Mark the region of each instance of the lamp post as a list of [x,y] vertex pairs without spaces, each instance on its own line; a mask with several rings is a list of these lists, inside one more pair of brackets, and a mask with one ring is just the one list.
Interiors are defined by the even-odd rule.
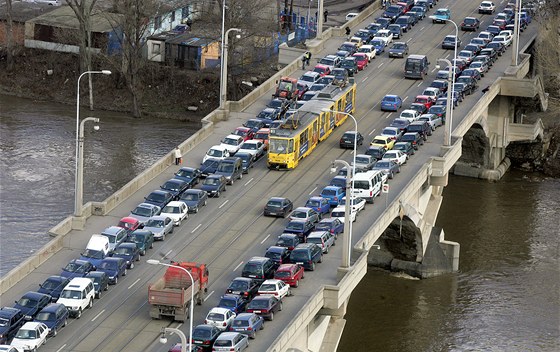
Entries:
[[[225,104],[227,97],[227,78],[228,40],[228,36],[231,31],[241,32],[241,29],[235,28],[230,28],[225,32],[224,39],[222,43],[221,71],[220,86],[220,109],[225,109]],[[238,33],[237,37],[239,38],[240,36]]]
[[[346,178],[346,191],[345,214],[345,233],[348,231],[343,247],[342,264],[343,267],[350,267],[352,229],[351,212],[350,214],[351,209],[350,205],[353,204],[354,196],[354,185],[357,145],[358,126],[357,121],[353,115],[346,112],[327,109],[323,109],[322,112],[340,113],[349,116],[354,121],[355,127],[354,132],[355,136],[354,141],[352,168],[346,161],[340,160],[336,160],[332,163],[334,168],[334,163],[340,163],[346,166],[349,172]],[[351,169],[351,180],[348,178]]]
[[[99,74],[110,75],[112,71],[106,70],[99,71],[87,71],[82,73],[77,80],[77,92],[76,125],[76,156],[75,169],[76,167],[75,176],[75,207],[74,214],[77,218],[82,216],[83,182],[83,161],[81,160],[83,156],[83,151],[80,151],[80,138],[82,138],[82,147],[83,145],[83,124],[82,129],[80,133],[80,122],[79,118],[80,106],[80,79],[86,74]],[[89,119],[89,118],[84,120],[84,122]]]
[[516,0],[516,3],[514,13],[514,24],[513,43],[512,58],[511,65],[516,66],[517,66],[518,62],[519,42],[519,30],[520,18],[522,2],[521,0]]
[[[439,59],[446,62],[447,62],[449,66],[449,70],[451,77],[451,86],[447,88],[451,90],[451,97],[448,90],[448,95],[446,111],[446,123],[448,125],[445,131],[444,145],[449,146],[451,145],[451,136],[453,117],[453,109],[450,105],[450,101],[453,105],[454,100],[449,98],[453,98],[455,94],[453,87],[455,83],[455,77],[456,73],[454,64],[452,65],[450,61],[446,59]],[[459,33],[457,24],[453,20],[449,19],[445,19],[439,16],[428,16],[432,19],[442,20],[453,24],[455,28],[455,38],[454,49],[453,64],[457,57],[458,33]]]
[[[194,302],[194,288],[195,284],[191,273],[187,269],[180,266],[168,264],[155,259],[148,259],[146,263],[153,265],[159,265],[176,268],[180,269],[187,273],[191,281],[191,297],[189,317],[190,324],[189,329],[189,347],[188,351],[191,352],[192,349],[191,344],[193,328],[193,322],[194,316],[193,318]],[[184,333],[181,337],[182,332],[177,329],[173,329],[177,331],[172,331],[176,333],[178,330],[181,334],[178,333],[181,338],[182,343],[181,350],[182,352],[186,352],[186,345],[183,341]],[[169,327],[165,329],[170,329]]]
[[[164,344],[167,343],[167,339],[165,335],[167,333],[171,334],[175,333],[176,334],[180,337],[181,343],[181,352],[187,352],[186,345],[187,347],[187,340],[185,334],[180,330],[176,328],[163,327],[161,331],[162,334],[160,338],[160,342]],[[191,345],[189,341],[188,345],[189,347],[189,351],[191,351]]]

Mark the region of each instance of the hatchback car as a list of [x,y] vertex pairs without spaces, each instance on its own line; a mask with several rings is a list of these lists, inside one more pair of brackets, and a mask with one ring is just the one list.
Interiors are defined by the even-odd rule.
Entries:
[[211,198],[212,197],[219,198],[221,193],[226,191],[226,180],[225,176],[221,175],[209,175],[202,183],[201,189],[207,192]]
[[298,235],[302,241],[304,241],[308,234],[314,229],[314,225],[315,224],[310,221],[302,220],[291,220],[287,225],[284,230],[284,233],[292,233]]
[[95,298],[100,299],[103,291],[107,291],[109,286],[109,279],[106,273],[101,271],[92,271],[86,275],[86,278],[88,278],[92,280],[94,288],[95,294]]
[[173,220],[166,216],[157,215],[159,216],[154,216],[148,219],[143,229],[152,232],[154,236],[154,240],[165,240],[166,236],[172,233],[174,228]]
[[480,21],[478,18],[472,17],[466,17],[460,25],[460,29],[464,31],[476,31],[478,30],[480,25]]
[[315,211],[314,209],[306,207],[299,207],[292,211],[290,215],[290,219],[293,220],[303,220],[312,222],[314,224],[318,223],[320,219],[320,214]]
[[275,270],[279,266],[276,262],[269,258],[265,257],[260,257],[256,256],[251,258],[245,265],[242,270],[242,277],[250,278],[254,280],[259,283],[261,283],[267,279],[273,278]]
[[337,206],[340,202],[342,198],[345,194],[345,190],[340,187],[332,186],[326,186],[321,192],[321,197],[326,198],[331,206]]
[[189,189],[183,193],[179,200],[187,205],[189,213],[198,213],[199,209],[207,205],[208,196],[207,192],[203,190],[197,189]]
[[220,352],[222,351],[226,352],[234,351],[239,352],[245,350],[249,345],[248,341],[249,337],[244,334],[236,332],[222,332],[214,342],[212,347],[212,351]]
[[34,322],[37,322],[45,324],[49,330],[48,332],[48,336],[56,336],[59,330],[67,325],[67,320],[69,316],[69,313],[66,307],[62,304],[55,303],[51,303],[42,309],[35,317]]
[[[442,117],[438,115],[430,113],[426,114],[422,114],[418,121],[427,121],[430,126],[433,132],[434,131],[435,131],[437,127],[442,126]],[[444,106],[443,109],[445,109]]]
[[87,275],[91,271],[95,270],[94,266],[90,262],[77,259],[72,260],[63,268],[60,276],[66,277],[70,279],[77,277],[83,277]]
[[291,292],[290,285],[286,284],[284,281],[276,279],[270,279],[263,282],[259,288],[257,295],[272,295],[281,300],[281,299],[292,294]]
[[165,207],[162,208],[161,212],[161,216],[167,216],[173,220],[175,226],[180,226],[182,222],[188,218],[188,207],[184,202],[180,201],[173,201],[168,203]]
[[255,280],[251,278],[245,277],[238,277],[233,280],[227,288],[226,291],[227,294],[231,294],[240,295],[246,299],[250,299],[256,295],[259,287],[260,283]]
[[278,246],[285,247],[290,251],[294,248],[300,243],[301,243],[301,240],[297,234],[289,233],[282,233],[278,238],[275,245]]
[[305,270],[309,270],[311,271],[315,270],[316,263],[321,263],[323,258],[323,254],[321,248],[315,244],[311,243],[301,243],[294,248],[291,253],[290,259],[293,263],[301,265]]
[[[323,253],[326,254],[328,253],[331,247],[335,245],[335,237],[327,231],[315,231],[309,234],[307,239],[307,243],[313,243],[321,247]],[[365,200],[364,203],[365,205]]]
[[97,271],[101,271],[106,273],[109,279],[109,284],[117,284],[119,277],[126,276],[127,274],[127,265],[125,260],[121,258],[115,258],[111,257],[103,260],[97,269]]
[[408,43],[404,42],[395,42],[388,52],[389,57],[403,58],[408,55],[409,51]]
[[273,261],[278,265],[284,264],[285,263],[289,263],[289,258],[290,252],[287,247],[279,246],[270,246],[265,253],[265,257],[269,258]]
[[399,96],[395,95],[386,95],[381,101],[381,110],[384,111],[398,111],[402,106],[402,100]]
[[161,208],[152,204],[145,203],[141,203],[131,212],[129,216],[136,218],[143,226],[145,223],[150,217],[155,216],[159,214],[161,210]]
[[205,324],[214,326],[220,330],[224,331],[228,330],[232,322],[236,315],[232,310],[225,308],[219,307],[215,307],[210,310],[205,319]]
[[127,240],[127,241],[135,244],[139,250],[141,256],[146,255],[147,250],[153,248],[153,244],[155,239],[154,234],[148,229],[144,228],[144,229],[137,230],[132,233]]
[[275,297],[271,295],[263,295],[261,296],[257,296],[251,300],[251,301],[247,306],[246,311],[249,313],[254,313],[263,317],[264,319],[272,321],[274,318],[274,314],[282,310],[282,301]]
[[339,142],[340,148],[348,149],[349,147],[350,149],[354,148],[354,145],[355,141],[356,141],[358,146],[363,144],[363,139],[364,139],[360,132],[357,133],[357,136],[355,131],[346,131],[341,138]]
[[386,136],[382,136],[380,135],[373,138],[370,144],[372,146],[376,146],[383,147],[387,150],[393,149],[392,148],[395,142],[393,139]]
[[264,329],[264,318],[256,314],[252,313],[239,313],[235,318],[230,327],[230,331],[234,331],[248,336],[249,338],[254,339],[256,335],[257,331]]
[[23,313],[25,320],[33,320],[37,313],[51,302],[51,296],[49,295],[31,291],[29,291],[22,296],[19,300],[15,302],[14,308],[18,309]]
[[46,343],[47,337],[49,331],[48,327],[44,324],[40,322],[27,322],[19,329],[11,343],[11,346],[19,349],[23,351],[36,351],[41,346]]
[[212,325],[202,324],[197,326],[193,329],[191,341],[195,345],[203,347],[205,350],[210,351],[212,346],[214,342],[218,337],[222,331],[216,327]]
[[140,251],[135,243],[124,242],[117,246],[114,251],[112,257],[122,258],[126,261],[128,269],[134,269],[134,261],[139,261],[140,255]]
[[48,295],[52,297],[51,301],[56,301],[59,297],[61,292],[68,283],[69,283],[70,279],[66,277],[54,275],[48,277],[43,283],[39,285],[39,290],[37,292]]
[[247,298],[237,294],[226,294],[221,297],[217,307],[225,308],[231,310],[233,313],[238,314],[244,311],[246,306],[248,302]]
[[168,203],[173,200],[174,196],[169,192],[161,190],[155,190],[149,194],[143,199],[145,199],[145,203],[152,204],[158,206],[160,209],[164,207]]
[[378,170],[382,171],[387,175],[389,179],[393,179],[393,178],[396,173],[400,173],[400,166],[396,163],[392,161],[388,160],[383,160],[383,159],[379,161],[378,161],[374,167],[374,170]]
[[341,221],[336,218],[327,218],[323,219],[316,225],[315,230],[316,231],[327,231],[331,233],[335,238],[336,239],[338,235],[344,231],[344,225]]
[[283,264],[277,269],[275,274],[274,279],[281,280],[292,287],[299,287],[299,281],[304,278],[304,268],[300,265],[291,263],[289,264]]
[[312,209],[318,213],[320,217],[330,212],[330,206],[328,202],[328,199],[322,197],[316,196],[311,196],[307,201],[305,205],[305,207],[311,208]]
[[377,146],[369,146],[366,152],[364,153],[367,155],[369,155],[378,160],[382,158],[383,154],[386,152],[386,148],[383,146],[379,146],[375,145]]
[[398,150],[403,152],[410,156],[415,154],[415,150],[410,142],[400,142],[396,143],[393,149],[394,150]]
[[456,37],[455,35],[447,35],[443,40],[441,46],[442,49],[452,49],[452,51],[455,47],[455,45],[459,48],[461,45],[461,39]]
[[387,152],[386,153],[381,160],[381,162],[389,160],[394,162],[398,164],[399,165],[403,165],[407,162],[408,158],[407,154],[401,151],[397,150],[391,150]]
[[293,203],[289,199],[281,197],[273,197],[269,199],[264,208],[263,215],[266,216],[285,217],[290,214],[293,209]]

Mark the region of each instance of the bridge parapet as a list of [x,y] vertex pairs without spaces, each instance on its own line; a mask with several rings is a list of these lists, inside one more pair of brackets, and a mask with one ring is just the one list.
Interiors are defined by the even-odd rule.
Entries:
[[462,148],[462,138],[456,138],[451,146],[441,146],[441,156],[437,157],[432,157],[432,177],[443,177],[447,175],[449,171],[461,156]]

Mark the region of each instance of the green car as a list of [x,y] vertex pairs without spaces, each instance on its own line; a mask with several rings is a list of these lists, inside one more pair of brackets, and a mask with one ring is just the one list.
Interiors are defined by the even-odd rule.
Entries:
[[146,253],[147,249],[153,248],[154,236],[152,232],[148,230],[140,229],[136,230],[128,237],[127,242],[135,243],[141,254],[143,257]]

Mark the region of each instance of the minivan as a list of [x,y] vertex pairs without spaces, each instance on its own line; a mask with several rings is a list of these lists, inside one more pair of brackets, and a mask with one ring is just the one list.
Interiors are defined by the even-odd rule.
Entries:
[[252,257],[245,265],[242,271],[242,277],[252,278],[260,284],[268,279],[273,279],[275,271],[278,266],[272,259],[264,257]]
[[418,133],[422,136],[424,140],[428,140],[426,138],[432,134],[432,130],[430,124],[426,121],[416,121],[409,124],[409,125],[407,129],[407,133],[413,132],[417,132]]
[[354,195],[362,198],[366,200],[370,204],[374,202],[374,198],[380,194],[383,182],[383,172],[376,170],[372,170],[370,171],[356,174],[354,180]]
[[88,261],[96,267],[97,267],[102,260],[109,256],[110,250],[110,241],[108,236],[97,234],[93,234],[90,239],[87,245],[85,251],[81,255],[79,259],[83,260]]
[[226,157],[225,159],[221,160],[215,173],[216,174],[225,176],[227,184],[232,185],[235,179],[242,179],[243,168],[243,164],[241,158],[237,157]]
[[290,261],[293,263],[298,264],[304,267],[304,270],[308,270],[311,271],[315,270],[316,263],[321,263],[323,254],[321,248],[317,245],[313,243],[301,243],[296,246],[292,251],[290,255]]
[[423,55],[409,55],[406,60],[405,65],[404,74],[405,78],[419,79],[423,79],[428,73],[429,67],[429,62],[427,56]]
[[42,309],[37,315],[34,320],[36,322],[40,322],[45,324],[49,329],[48,336],[56,336],[59,329],[67,325],[67,319],[69,314],[67,308],[63,304],[57,303],[51,303]]
[[93,305],[95,291],[92,280],[88,278],[80,277],[78,278],[73,278],[67,286],[63,290],[57,302],[66,306],[70,314],[76,318],[79,319],[86,308],[91,308]]
[[321,248],[323,253],[326,254],[329,252],[330,247],[335,245],[335,237],[328,231],[314,231],[309,235],[307,239],[307,243],[312,243],[316,244]]

